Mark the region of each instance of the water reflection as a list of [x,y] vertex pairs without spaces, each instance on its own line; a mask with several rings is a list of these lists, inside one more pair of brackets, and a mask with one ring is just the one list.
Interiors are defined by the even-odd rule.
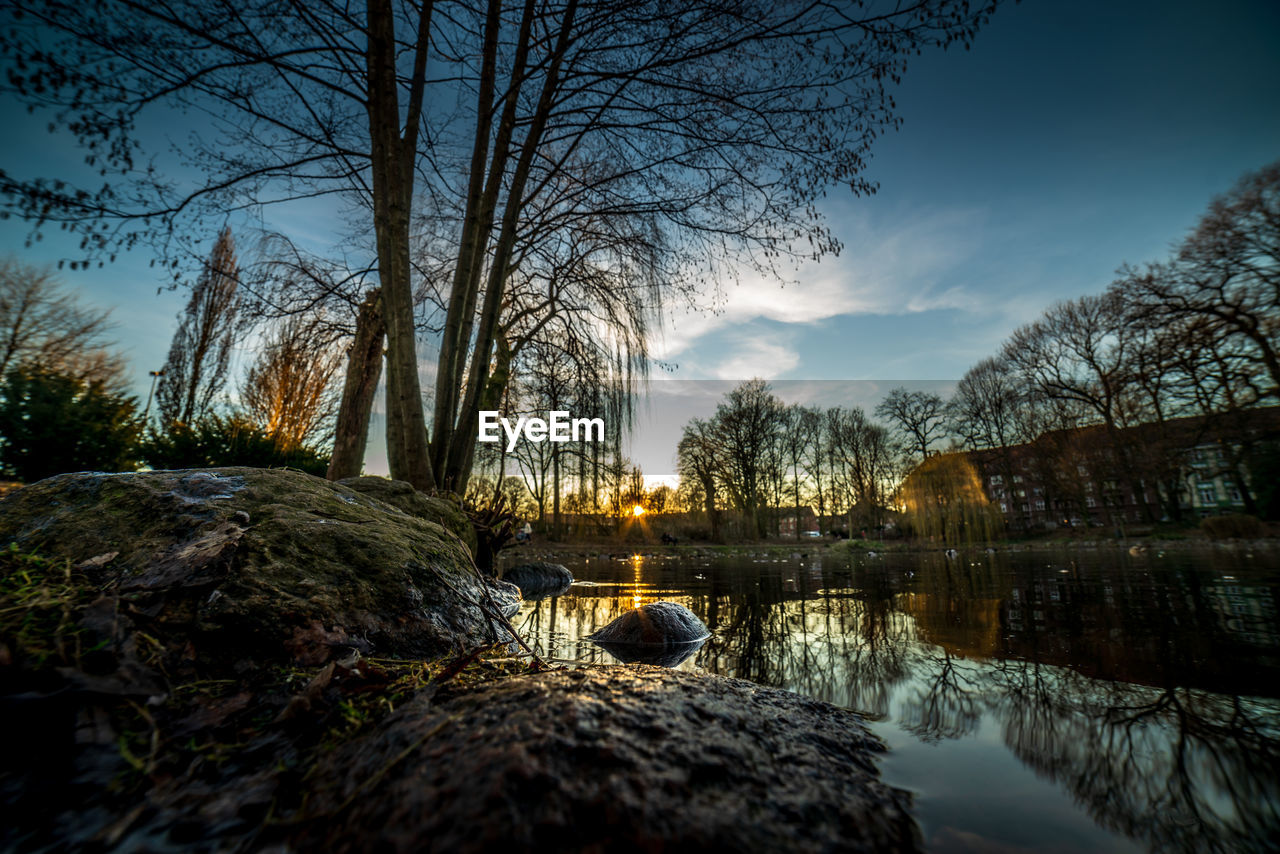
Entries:
[[635,663],[674,668],[693,657],[704,644],[703,640],[686,643],[663,645],[618,643],[596,640],[594,643],[622,663],[630,664]]
[[[1232,851],[1264,849],[1280,832],[1280,642],[1276,619],[1277,573],[1251,567],[1249,558],[1102,554],[1089,559],[997,554],[949,562],[941,556],[890,556],[841,564],[758,559],[732,562],[655,560],[589,561],[573,570],[580,582],[566,594],[526,606],[521,620],[550,657],[572,661],[611,661],[584,638],[631,607],[661,599],[682,603],[705,621],[712,636],[683,667],[750,679],[863,711],[936,747],[931,762],[962,762],[958,745],[981,750],[979,731],[994,724],[1001,741],[990,749],[1008,751],[1104,831],[1157,850]],[[968,793],[976,810],[991,799],[1029,816],[1052,807],[1010,783],[1010,791]]]

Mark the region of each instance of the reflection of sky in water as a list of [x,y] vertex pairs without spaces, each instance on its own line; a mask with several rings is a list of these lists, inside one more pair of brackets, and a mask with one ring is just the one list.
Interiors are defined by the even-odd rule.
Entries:
[[579,580],[565,595],[525,605],[516,622],[550,657],[565,662],[615,662],[584,637],[631,608],[653,601],[678,601],[703,619],[713,636],[681,669],[734,676],[784,688],[866,713],[891,750],[881,765],[887,780],[918,792],[917,811],[932,851],[1013,850],[1023,847],[1052,851],[1133,850],[1232,851],[1257,849],[1280,835],[1280,638],[1275,615],[1280,573],[1249,556],[1132,556],[1084,553],[987,555],[949,562],[939,556],[886,556],[841,562],[764,557],[715,560],[662,557],[592,558],[569,566]]

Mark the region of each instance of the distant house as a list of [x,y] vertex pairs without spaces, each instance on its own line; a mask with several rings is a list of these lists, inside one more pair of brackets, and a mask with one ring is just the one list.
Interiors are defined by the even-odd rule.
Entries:
[[1252,512],[1252,476],[1244,462],[1247,448],[1260,442],[1280,440],[1280,407],[1266,407],[1239,413],[1233,420],[1189,417],[1121,429],[1110,435],[1102,425],[1044,433],[1033,441],[1009,447],[966,452],[981,477],[984,490],[1011,530],[1146,523],[1177,518],[1192,519],[1234,512]]
[[[778,527],[779,535],[783,537],[795,537],[797,530],[797,516],[795,507],[776,507],[769,508],[769,512],[775,515],[778,520]],[[808,506],[800,506],[799,511],[799,530],[801,534],[819,531],[818,519],[812,508]]]

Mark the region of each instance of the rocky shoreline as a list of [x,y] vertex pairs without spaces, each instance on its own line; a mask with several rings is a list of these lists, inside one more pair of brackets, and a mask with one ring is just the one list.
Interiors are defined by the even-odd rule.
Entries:
[[666,851],[729,846],[748,851],[912,851],[921,845],[908,794],[879,782],[873,757],[884,749],[854,713],[751,683],[642,666],[549,671],[515,645],[506,619],[520,592],[475,570],[458,508],[378,479],[336,484],[288,470],[213,469],[193,471],[63,475],[17,490],[0,503],[0,716],[12,747],[0,760],[0,846],[7,850],[232,850]]

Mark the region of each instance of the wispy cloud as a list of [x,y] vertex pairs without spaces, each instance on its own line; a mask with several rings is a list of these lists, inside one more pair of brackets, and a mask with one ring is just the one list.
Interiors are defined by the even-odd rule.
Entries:
[[[989,310],[992,296],[947,281],[948,275],[979,249],[985,217],[980,210],[942,210],[910,213],[885,222],[873,222],[866,214],[843,215],[837,227],[845,246],[840,256],[803,264],[794,274],[794,281],[785,284],[752,271],[742,272],[736,285],[727,287],[724,304],[714,312],[683,311],[670,318],[666,333],[655,349],[658,358],[675,358],[709,333],[762,320],[802,326],[850,314],[910,314],[943,309],[976,312]],[[741,349],[724,360],[725,365],[739,360],[748,365],[782,346],[746,339],[739,342]],[[784,368],[774,368],[772,375],[795,366],[794,360]]]
[[722,358],[711,367],[710,374],[720,379],[737,381],[758,377],[772,379],[795,368],[800,362],[799,353],[787,343],[786,336],[775,334],[748,334],[732,336],[729,354]]

